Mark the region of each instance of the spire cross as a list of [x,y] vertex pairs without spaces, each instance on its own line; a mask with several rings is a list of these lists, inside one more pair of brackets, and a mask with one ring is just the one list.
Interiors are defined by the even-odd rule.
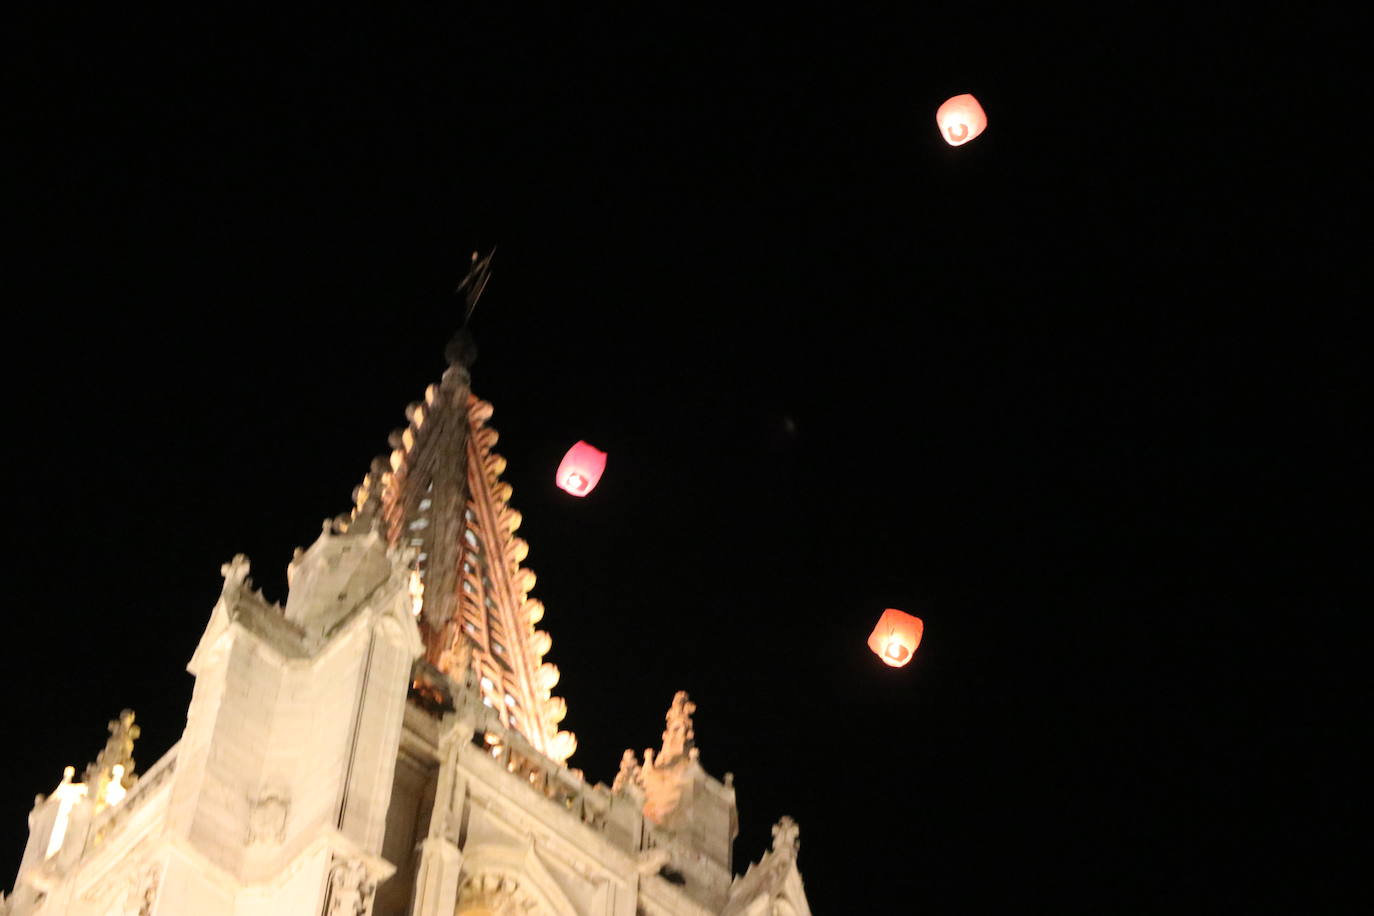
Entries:
[[462,323],[445,347],[445,358],[451,367],[457,367],[463,371],[470,369],[477,357],[475,342],[467,327],[473,312],[491,277],[491,262],[495,252],[495,247],[483,258],[476,250],[471,253],[471,262],[468,272],[455,289],[455,294],[463,293],[466,305]]
[[455,294],[464,293],[466,307],[462,326],[467,325],[478,301],[485,289],[491,275],[491,262],[496,249],[494,247],[487,255],[479,259],[479,254],[476,250],[471,253],[469,270],[455,290]]

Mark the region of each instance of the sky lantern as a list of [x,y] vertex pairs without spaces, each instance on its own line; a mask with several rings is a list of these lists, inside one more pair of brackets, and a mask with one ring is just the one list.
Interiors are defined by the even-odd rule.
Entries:
[[604,470],[608,454],[583,441],[579,441],[569,449],[560,463],[556,476],[556,485],[576,497],[584,497],[596,486]]
[[886,664],[893,667],[904,667],[911,659],[922,637],[923,623],[921,619],[896,609],[889,608],[884,611],[868,640],[868,646]]
[[936,115],[938,125],[945,141],[952,146],[960,146],[974,139],[987,128],[987,115],[972,94],[962,94],[949,99],[940,106]]

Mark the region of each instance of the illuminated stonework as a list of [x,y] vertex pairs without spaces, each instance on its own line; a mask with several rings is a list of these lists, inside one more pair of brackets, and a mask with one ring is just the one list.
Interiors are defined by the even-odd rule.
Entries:
[[564,761],[576,748],[575,736],[558,728],[567,704],[549,694],[557,679],[556,670],[543,661],[553,642],[547,633],[534,628],[543,615],[543,605],[529,596],[537,577],[523,565],[529,545],[515,534],[523,517],[509,505],[513,488],[500,479],[507,461],[493,449],[500,436],[488,423],[494,408],[470,392],[468,368],[455,363],[426,391],[424,401],[407,408],[408,426],[390,436],[393,450],[387,459],[378,459],[355,493],[355,509],[338,527],[380,526],[390,545],[412,550],[411,594],[430,665],[456,680],[474,674],[489,705],[544,753]]
[[504,875],[480,874],[466,877],[460,884],[456,916],[533,916],[547,912],[526,894],[522,894],[518,880]]
[[591,784],[566,764],[577,739],[563,728],[568,703],[552,694],[561,674],[546,658],[552,646],[519,530],[488,404],[470,393],[468,368],[458,359],[407,413],[408,423],[362,481],[351,514],[325,521],[315,542],[292,557],[286,604],[270,604],[253,586],[246,556],[222,565],[223,587],[187,668],[196,682],[182,739],[142,776],[136,776],[132,751],[139,730],[129,710],[110,723],[107,743],[77,783],[71,767],[50,797],[38,797],[29,819],[30,836],[12,896],[0,899],[0,916],[453,916],[457,914],[809,914],[796,863],[796,827],[784,818],[770,851],[741,878],[732,878],[732,846],[738,825],[732,777],[720,781],[701,768],[692,703],[684,691],[672,698],[659,752],[625,753],[613,785]]

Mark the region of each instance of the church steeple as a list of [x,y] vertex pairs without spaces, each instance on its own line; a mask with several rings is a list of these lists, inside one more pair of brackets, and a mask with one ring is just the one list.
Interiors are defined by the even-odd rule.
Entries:
[[223,588],[187,667],[195,682],[180,741],[141,776],[134,776],[133,749],[140,727],[127,709],[109,725],[110,737],[80,783],[72,766],[51,796],[38,796],[13,896],[0,895],[0,916],[48,916],[102,912],[174,914],[447,914],[482,911],[702,914],[809,913],[797,866],[797,828],[787,818],[774,830],[774,848],[740,880],[732,881],[732,844],[738,825],[733,777],[716,780],[701,765],[691,698],[678,691],[665,717],[661,745],[638,758],[626,750],[612,786],[593,784],[565,765],[576,738],[559,728],[567,704],[551,694],[559,672],[543,659],[550,647],[526,554],[491,419],[493,406],[472,394],[473,340],[461,331],[447,347],[448,369],[405,414],[408,422],[357,488],[352,514],[324,520],[320,536],[288,565],[286,603],[270,603],[253,587],[246,555],[222,565]]
[[[468,331],[460,330],[445,348],[449,364],[438,384],[427,388],[423,401],[407,407],[408,426],[392,435],[390,457],[377,460],[355,494],[355,508],[347,527],[371,526],[392,545],[413,550],[412,593],[428,662],[460,682],[472,677],[487,704],[498,710],[504,722],[522,733],[537,748],[556,760],[565,760],[577,746],[573,734],[558,729],[567,704],[550,693],[558,679],[558,668],[543,661],[552,639],[536,627],[543,615],[543,605],[528,595],[536,582],[534,572],[521,566],[529,548],[515,533],[522,516],[509,505],[511,486],[500,479],[507,461],[493,450],[499,434],[487,424],[494,408],[470,392],[471,368],[477,352]],[[485,269],[485,262],[474,262],[474,270]]]
[[420,626],[425,638],[429,662],[445,668],[443,652],[450,647],[442,637],[445,627],[458,616],[459,572],[463,559],[469,496],[468,476],[469,440],[473,437],[468,367],[454,363],[444,372],[438,385],[429,385],[422,403],[411,404],[406,410],[409,426],[390,435],[390,457],[377,459],[355,494],[355,510],[349,527],[372,526],[391,544],[413,549],[414,587]]

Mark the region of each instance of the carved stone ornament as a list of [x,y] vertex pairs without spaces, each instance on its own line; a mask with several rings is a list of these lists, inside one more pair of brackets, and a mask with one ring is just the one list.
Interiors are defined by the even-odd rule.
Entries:
[[464,878],[460,885],[456,916],[468,914],[486,916],[524,916],[542,912],[536,901],[523,891],[513,877],[484,873]]
[[666,729],[662,736],[663,742],[658,758],[660,765],[669,764],[678,757],[694,748],[694,727],[692,716],[696,709],[696,704],[690,701],[686,691],[678,691],[666,716]]
[[225,578],[225,589],[237,588],[251,585],[251,581],[248,577],[251,567],[248,557],[243,554],[236,554],[231,561],[221,565],[221,575]]
[[248,839],[249,845],[278,845],[285,840],[285,827],[289,806],[288,800],[276,795],[269,795],[253,802],[250,808]]
[[661,748],[656,755],[650,748],[645,751],[644,762],[637,775],[637,782],[645,791],[644,815],[657,824],[664,825],[676,810],[691,780],[689,761],[698,760],[692,715],[697,708],[685,691],[678,691],[665,717],[666,725]]
[[344,860],[336,857],[331,867],[329,890],[324,912],[325,916],[365,916],[370,912],[376,888],[363,862],[359,860]]
[[149,868],[143,877],[137,899],[139,907],[137,916],[152,916],[155,906],[159,890],[161,870],[157,865]]
[[782,855],[794,856],[798,853],[800,845],[799,834],[799,827],[795,820],[789,816],[783,816],[772,828],[772,848],[775,853]]
[[612,786],[612,792],[619,793],[625,791],[629,786],[638,784],[640,777],[640,767],[636,756],[632,750],[626,749],[623,754],[620,762],[619,769]]
[[140,736],[141,729],[135,722],[135,712],[126,708],[120,714],[119,718],[108,723],[107,728],[110,734],[105,746],[98,754],[95,761],[86,767],[83,776],[83,781],[98,807],[117,802],[136,784],[135,763],[132,753],[136,739]]

